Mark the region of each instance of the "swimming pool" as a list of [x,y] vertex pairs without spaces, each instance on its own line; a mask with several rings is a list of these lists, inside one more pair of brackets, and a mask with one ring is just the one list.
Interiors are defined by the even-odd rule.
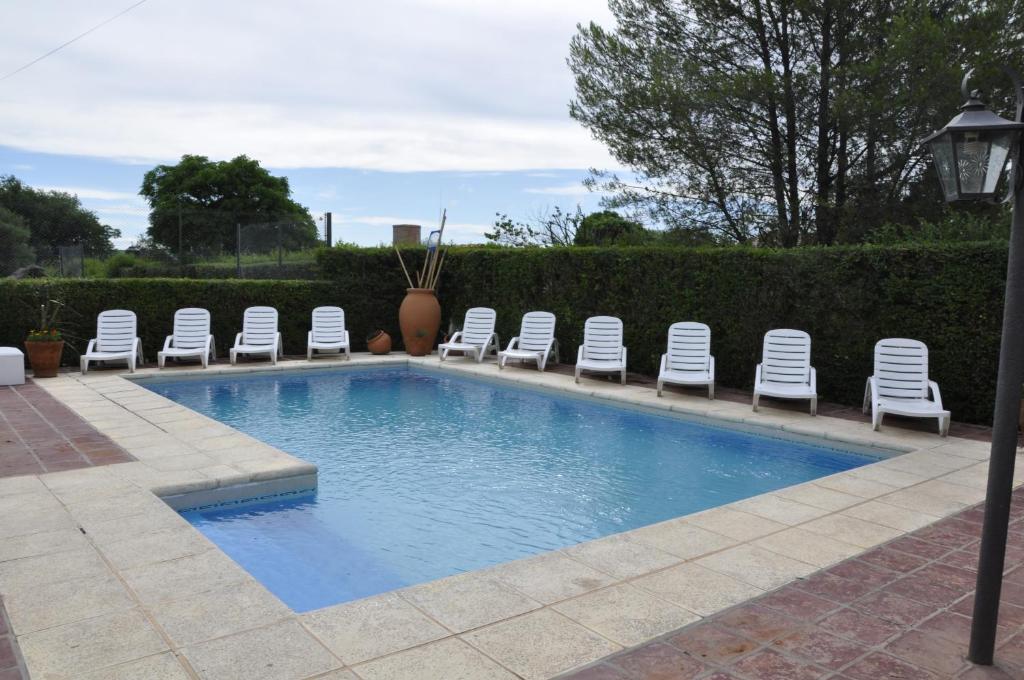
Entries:
[[306,611],[562,547],[683,515],[870,463],[881,457],[776,438],[587,400],[420,369],[386,367],[144,381],[145,387],[319,466],[319,487],[316,492],[247,505],[230,505],[183,512],[186,518],[294,610]]

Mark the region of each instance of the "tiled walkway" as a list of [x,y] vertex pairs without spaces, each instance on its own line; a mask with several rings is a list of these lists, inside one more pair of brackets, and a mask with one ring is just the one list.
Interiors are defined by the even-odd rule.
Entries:
[[0,477],[28,474],[37,474],[100,465],[133,461],[133,457],[35,384],[29,382],[24,385],[0,387]]
[[586,669],[562,677],[574,680],[813,680],[936,680],[943,678],[966,680],[1024,679],[1024,488],[1015,492],[1001,608],[996,668],[975,667],[965,661],[973,602],[978,544],[983,511],[979,505],[818,573],[634,649],[612,656]]
[[15,639],[12,633],[2,600],[0,600],[0,680],[27,680],[28,676],[18,652]]

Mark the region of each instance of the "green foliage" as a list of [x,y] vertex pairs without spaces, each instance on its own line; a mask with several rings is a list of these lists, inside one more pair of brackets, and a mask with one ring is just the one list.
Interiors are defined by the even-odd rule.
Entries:
[[940,219],[935,221],[924,221],[915,225],[885,223],[870,233],[866,238],[867,242],[880,244],[968,242],[999,241],[1009,241],[1011,219],[1009,209],[1004,209],[1001,216],[995,219],[988,214],[988,210],[981,211],[951,210]]
[[255,160],[241,155],[229,161],[212,161],[201,155],[184,155],[176,165],[160,165],[146,173],[140,192],[150,203],[148,236],[152,241],[177,253],[182,250],[204,253],[234,252],[236,245],[236,227],[242,224],[245,250],[265,253],[277,247],[279,237],[285,249],[307,248],[317,244],[317,229],[307,209],[290,198],[291,192],[287,178],[273,176]]
[[105,273],[108,278],[119,278],[124,270],[131,269],[137,266],[138,262],[134,255],[127,253],[118,253],[113,255],[105,261]]
[[574,245],[590,246],[645,245],[654,241],[653,235],[638,222],[626,218],[613,211],[606,210],[589,214],[581,220],[574,238]]
[[0,205],[0,276],[6,276],[19,268],[34,262],[35,258],[34,252],[29,244],[30,236],[30,231],[24,220],[16,214]]
[[[632,371],[655,376],[670,323],[686,319],[709,324],[720,386],[750,389],[765,331],[781,326],[809,331],[822,399],[858,407],[872,366],[873,344],[884,337],[913,337],[929,345],[932,377],[940,383],[945,401],[957,420],[985,423],[991,418],[999,344],[1006,256],[1005,242],[814,248],[783,250],[745,248],[589,247],[543,248],[452,247],[439,286],[443,328],[460,325],[469,306],[488,306],[498,310],[498,331],[505,342],[517,332],[524,312],[544,309],[558,315],[557,334],[564,360],[572,362],[587,317],[605,313],[623,318]],[[343,306],[356,351],[365,347],[359,340],[379,327],[401,343],[396,315],[407,286],[392,248],[334,248],[319,251],[320,281],[244,281],[161,279],[63,280],[47,283],[0,280],[5,324],[0,325],[0,345],[16,346],[38,322],[38,302],[42,293],[66,302],[63,325],[72,324],[76,339],[65,356],[70,363],[94,332],[96,315],[105,308],[127,308],[136,311],[147,356],[153,356],[171,329],[173,313],[178,307],[199,306],[210,310],[222,355],[231,344],[246,306],[264,304],[278,308],[287,353],[303,354],[311,310],[322,303]],[[422,264],[424,249],[410,248],[402,252],[410,270]]]
[[86,255],[103,255],[113,251],[112,239],[120,236],[120,232],[106,225],[101,224],[94,213],[84,208],[77,197],[63,192],[38,190],[27,186],[13,176],[0,177],[0,206],[20,216],[30,231],[29,244],[38,256],[56,257],[58,246],[82,244]]
[[965,67],[978,67],[972,83],[993,94],[997,110],[1008,111],[1008,80],[992,67],[997,62],[1016,64],[1024,60],[1023,19],[1017,0],[940,0],[757,2],[749,0],[609,0],[613,23],[581,25],[571,43],[568,61],[577,89],[569,110],[634,177],[595,172],[590,183],[611,192],[604,205],[645,211],[652,221],[672,227],[702,230],[728,242],[786,247],[861,241],[865,234],[884,222],[914,224],[920,219],[935,221],[943,209],[934,172],[922,159],[918,140],[948,122],[960,103],[957,85]]
[[[622,247],[610,248],[454,248],[448,253],[439,291],[444,327],[461,325],[466,308],[485,305],[498,310],[498,331],[504,341],[516,334],[524,312],[541,309],[557,314],[557,334],[565,361],[572,361],[582,337],[584,320],[591,315],[610,314],[623,318],[631,370],[656,376],[669,324],[683,320],[702,321],[710,326],[720,385],[750,389],[765,332],[776,327],[802,328],[811,334],[820,392],[824,399],[859,407],[865,380],[872,370],[874,342],[885,337],[910,337],[922,340],[930,347],[932,376],[941,384],[944,398],[958,420],[987,423],[991,417],[999,343],[1007,245],[999,243],[960,243],[889,247],[855,246],[798,249]],[[360,290],[378,300],[384,322],[392,320],[403,296],[402,274],[389,249],[332,249],[321,251],[321,273],[347,290]],[[414,250],[403,255],[409,263]]]

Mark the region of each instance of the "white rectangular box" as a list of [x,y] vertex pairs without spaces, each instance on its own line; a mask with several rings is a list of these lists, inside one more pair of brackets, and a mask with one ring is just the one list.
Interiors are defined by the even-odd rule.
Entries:
[[0,347],[0,385],[20,385],[25,383],[24,360],[24,356],[22,352],[16,348],[8,347]]

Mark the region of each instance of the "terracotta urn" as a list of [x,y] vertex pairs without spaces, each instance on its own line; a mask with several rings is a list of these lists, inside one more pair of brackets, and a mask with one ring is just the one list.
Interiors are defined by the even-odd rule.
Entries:
[[384,355],[390,353],[392,346],[392,340],[389,334],[382,330],[376,330],[367,337],[367,347],[370,352],[375,355]]
[[60,365],[64,341],[42,340],[25,340],[25,347],[27,356],[32,369],[34,378],[49,378],[56,377]]
[[399,310],[399,320],[405,351],[412,356],[425,356],[431,353],[440,328],[441,312],[434,289],[409,288]]

